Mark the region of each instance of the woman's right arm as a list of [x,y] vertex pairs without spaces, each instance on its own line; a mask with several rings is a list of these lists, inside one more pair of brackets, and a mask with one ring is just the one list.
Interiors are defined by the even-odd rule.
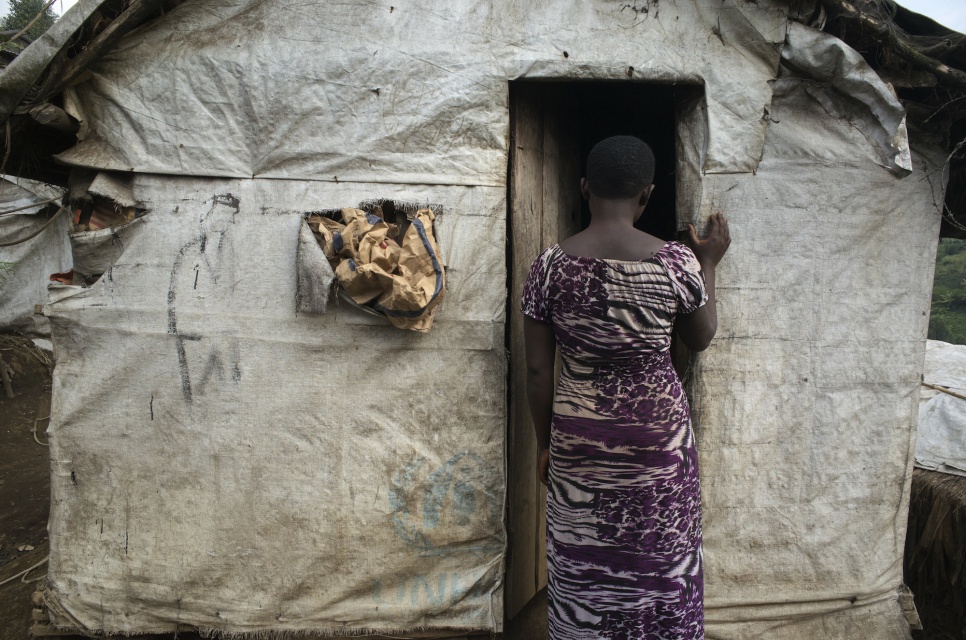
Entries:
[[535,430],[538,447],[537,469],[540,480],[546,485],[548,481],[549,450],[554,390],[554,364],[556,344],[552,326],[548,323],[524,316],[525,355],[526,359],[526,388],[529,407]]
[[708,235],[702,239],[698,237],[693,225],[689,225],[689,245],[701,266],[708,298],[706,303],[690,314],[682,314],[677,317],[675,324],[676,331],[686,346],[692,351],[702,351],[708,347],[717,330],[717,319],[715,299],[715,269],[730,245],[730,236],[727,219],[719,212],[711,215]]

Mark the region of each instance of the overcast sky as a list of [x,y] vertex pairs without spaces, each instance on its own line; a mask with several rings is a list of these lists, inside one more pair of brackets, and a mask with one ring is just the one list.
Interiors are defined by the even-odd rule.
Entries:
[[899,4],[908,9],[930,17],[941,24],[962,33],[966,33],[966,3],[961,0],[901,0]]
[[[962,0],[900,0],[899,4],[913,11],[929,16],[941,24],[962,33],[966,33],[966,3]],[[53,8],[57,13],[61,14],[75,4],[76,0],[56,0]],[[8,10],[8,0],[0,0],[0,15],[5,15]]]

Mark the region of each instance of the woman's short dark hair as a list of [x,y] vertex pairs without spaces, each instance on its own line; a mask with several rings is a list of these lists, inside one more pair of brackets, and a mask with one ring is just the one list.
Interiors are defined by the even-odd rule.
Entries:
[[651,148],[643,141],[633,136],[621,135],[607,138],[597,143],[590,152],[587,160],[586,179],[591,192],[599,198],[616,200],[634,197],[653,183],[655,159]]

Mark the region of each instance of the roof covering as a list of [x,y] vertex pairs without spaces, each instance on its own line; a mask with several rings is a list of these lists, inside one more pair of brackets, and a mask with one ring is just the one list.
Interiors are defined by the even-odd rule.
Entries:
[[[908,124],[919,134],[944,145],[950,154],[944,235],[966,235],[966,167],[963,159],[966,124],[966,37],[888,0],[817,0],[793,15],[799,21],[834,35],[859,52],[895,90],[908,112]],[[184,0],[82,0],[0,74],[0,117],[12,134],[5,172],[66,185],[66,168],[52,159],[86,136],[66,114],[64,121],[52,124],[49,106],[65,107],[65,88],[94,80],[92,65],[112,56],[139,55],[146,47],[115,49],[126,33],[161,19]],[[90,163],[94,157],[103,168],[197,175],[291,177],[293,158],[273,160],[271,148],[233,149],[219,160],[201,149],[214,146],[203,130],[194,132],[199,149],[177,145],[169,158],[156,158],[159,149],[146,149],[127,167],[119,166],[116,141],[103,138],[83,141],[80,149],[60,158],[67,163]],[[763,137],[764,126],[751,125],[746,111],[767,103],[761,88],[719,70],[731,67],[727,52],[713,59],[704,77],[686,78],[674,72],[674,64],[662,51],[641,51],[640,60],[648,60],[648,78],[664,75],[669,82],[703,82],[714,108],[709,109],[710,128],[734,130],[740,135]],[[779,22],[770,24],[787,13],[782,2],[724,3],[722,14],[731,22],[718,28],[737,35],[745,32],[741,55],[756,57],[766,66],[772,64],[784,30]],[[437,166],[438,148],[424,159],[403,148],[397,164],[408,163],[413,180],[426,181],[427,174],[450,173],[442,183],[466,183],[458,176],[476,173],[486,183],[502,183],[502,152],[489,159],[481,156],[456,158],[449,172]],[[713,136],[704,169],[713,172],[752,171],[758,159],[728,157],[735,146],[730,137]],[[294,71],[277,80],[274,92],[287,91],[294,100],[307,79],[299,78],[297,60],[287,58],[285,46],[272,53],[273,60],[250,60],[265,71],[288,67]],[[504,69],[506,77],[555,77],[562,70],[535,51],[526,67]],[[253,19],[252,28],[273,24],[271,14],[259,15],[258,5],[236,16],[229,9],[206,19],[212,26],[230,18],[241,28]],[[309,162],[302,171],[335,176],[358,173],[360,179],[380,179],[357,166],[340,166],[336,163]],[[412,68],[423,76],[440,75],[433,82],[452,82],[463,72],[434,67],[432,60],[411,60]],[[299,130],[292,138],[281,137],[269,142],[291,148],[314,141]],[[500,122],[471,122],[485,136],[503,137]],[[461,92],[459,111],[473,115],[473,82]],[[188,121],[210,109],[209,105],[177,105]],[[631,27],[657,15],[657,6],[649,17],[647,11],[627,11]],[[145,59],[147,81],[166,70]],[[311,54],[310,33],[290,49]],[[367,71],[374,82],[380,79],[374,68],[383,62],[378,54]],[[530,11],[525,22],[530,28],[541,23],[540,15]],[[583,24],[594,24],[596,9],[584,9]],[[179,47],[190,42],[151,42],[153,47]],[[585,68],[583,76],[600,78],[600,69]],[[705,47],[697,39],[690,48],[697,57]],[[622,78],[626,68],[619,60],[613,77]],[[511,48],[521,39],[510,34],[504,45]],[[40,123],[35,112],[46,107],[47,119]],[[473,78],[477,86],[501,79]],[[170,139],[178,127],[156,133]],[[346,140],[350,143],[366,151],[364,140]],[[580,60],[567,60],[570,76]],[[249,132],[257,137],[270,133],[263,129]],[[225,47],[226,43],[212,41],[208,48]],[[458,64],[468,69],[474,61],[464,59]],[[466,33],[467,45],[480,36]],[[550,32],[540,38],[552,47]],[[270,121],[268,112],[252,117]],[[389,76],[399,73],[381,65]],[[459,60],[458,51],[444,54]],[[245,92],[249,100],[258,92]],[[279,170],[279,161],[289,165]]]
[[949,152],[948,176],[942,236],[966,238],[966,36],[942,25],[925,16],[913,12],[890,0],[822,0],[819,11],[813,18],[814,24],[844,41],[863,56],[882,78],[893,86],[907,111],[909,124],[917,129],[916,135],[938,142]]

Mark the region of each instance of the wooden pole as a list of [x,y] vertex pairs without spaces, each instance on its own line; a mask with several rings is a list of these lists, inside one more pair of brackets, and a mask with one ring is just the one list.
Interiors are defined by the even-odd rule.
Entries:
[[0,356],[0,378],[2,378],[2,384],[7,397],[7,398],[12,399],[15,397],[7,367],[1,355]]
[[926,387],[934,389],[960,399],[966,400],[966,395],[955,392],[950,389],[945,387],[922,382],[921,384]]
[[60,93],[68,86],[80,78],[85,70],[106,51],[115,45],[128,32],[142,23],[153,13],[161,7],[162,0],[130,0],[126,8],[102,31],[87,43],[83,50],[70,59],[51,67],[50,74],[38,92],[39,102],[47,102],[51,97]]
[[854,2],[847,0],[822,0],[825,7],[832,15],[861,25],[891,46],[896,53],[914,65],[933,74],[962,91],[966,91],[966,72],[949,66],[917,50],[911,43],[908,37],[901,34],[892,25],[860,7],[861,0]]

